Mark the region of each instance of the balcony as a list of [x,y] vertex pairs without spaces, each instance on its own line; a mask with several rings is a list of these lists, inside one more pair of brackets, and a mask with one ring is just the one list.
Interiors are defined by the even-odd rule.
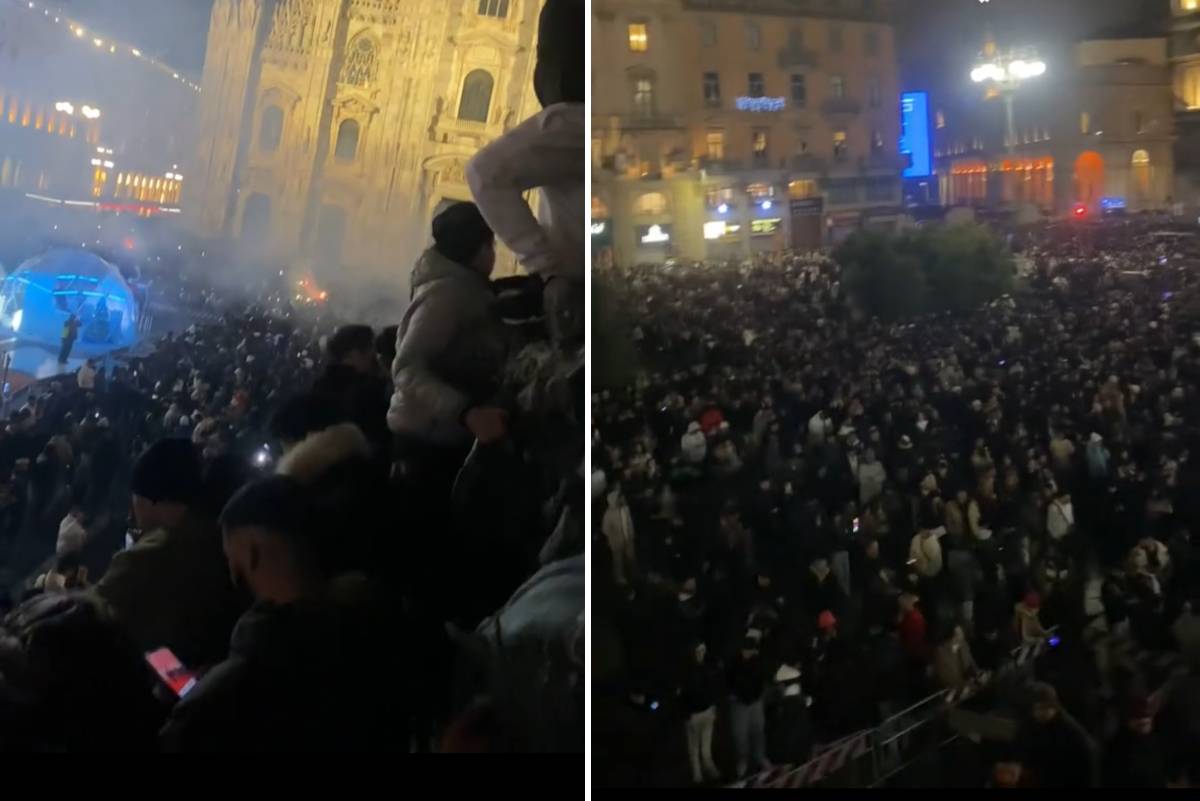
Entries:
[[683,127],[677,118],[673,116],[659,114],[655,113],[650,115],[632,114],[624,115],[619,118],[621,128],[625,130],[645,131],[658,130],[675,130]]
[[782,69],[789,69],[797,67],[805,67],[814,68],[819,66],[820,61],[817,53],[795,45],[789,45],[779,50],[778,57],[778,66]]
[[861,102],[855,99],[847,97],[825,99],[821,106],[821,111],[827,115],[856,115],[860,114],[862,110],[862,106]]
[[706,157],[702,157],[697,160],[696,164],[697,168],[716,175],[729,174],[739,172],[745,168],[744,162],[728,159],[713,159]]

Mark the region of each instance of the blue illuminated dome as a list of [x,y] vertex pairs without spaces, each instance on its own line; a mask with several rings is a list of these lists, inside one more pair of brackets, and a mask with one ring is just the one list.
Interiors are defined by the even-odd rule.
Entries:
[[23,341],[40,343],[58,347],[64,325],[72,313],[79,319],[78,346],[81,351],[101,352],[129,347],[136,343],[139,311],[133,293],[117,268],[100,257],[82,250],[56,249],[27,261],[5,279],[0,290],[0,331],[13,334]]

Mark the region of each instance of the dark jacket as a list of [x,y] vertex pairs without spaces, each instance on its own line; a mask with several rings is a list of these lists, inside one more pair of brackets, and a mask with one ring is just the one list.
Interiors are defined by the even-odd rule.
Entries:
[[327,400],[338,410],[341,420],[352,422],[361,429],[377,452],[381,451],[390,454],[391,436],[387,426],[387,417],[389,398],[388,382],[384,377],[365,374],[347,365],[331,364],[313,384],[311,392]]
[[704,663],[690,662],[682,683],[682,688],[680,700],[684,714],[690,716],[707,710],[716,704],[719,685],[719,678],[707,659]]
[[148,532],[134,547],[115,555],[103,579],[89,591],[119,623],[125,626],[145,652],[168,646],[186,666],[200,666],[220,660],[227,652],[228,639],[242,606],[229,578],[229,570],[222,548],[221,536],[216,526],[188,517],[176,530]]
[[1167,746],[1154,731],[1148,735],[1139,735],[1123,727],[1105,750],[1103,768],[1104,786],[1110,788],[1164,788],[1166,768],[1165,759]]
[[384,650],[369,648],[363,625],[355,625],[352,613],[323,601],[309,601],[285,606],[257,603],[240,618],[231,640],[228,657],[205,674],[193,690],[179,702],[162,734],[165,749],[178,752],[300,752],[386,750],[390,746],[386,733],[386,705],[380,703],[393,694],[400,681]]
[[1020,742],[1029,755],[1029,764],[1038,786],[1048,788],[1090,788],[1098,786],[1099,766],[1095,744],[1080,724],[1064,710],[1060,709],[1054,720],[1044,724],[1028,719],[1020,735]]
[[756,655],[745,660],[739,653],[730,666],[728,673],[729,687],[732,695],[737,702],[749,705],[761,700],[764,692],[766,675],[764,666],[760,657]]

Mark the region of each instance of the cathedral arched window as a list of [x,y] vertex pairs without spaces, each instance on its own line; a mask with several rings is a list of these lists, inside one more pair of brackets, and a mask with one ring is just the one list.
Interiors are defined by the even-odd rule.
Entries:
[[335,159],[340,162],[346,163],[354,161],[356,157],[360,134],[360,126],[357,120],[349,119],[344,121],[339,125],[335,148]]
[[487,16],[501,18],[507,18],[509,7],[509,0],[479,0],[478,13],[481,16]]
[[284,119],[283,110],[278,106],[270,105],[263,112],[260,125],[259,142],[260,147],[264,152],[271,153],[277,151],[281,143]]
[[458,115],[458,119],[467,121],[486,122],[488,117],[494,84],[494,78],[486,70],[475,70],[468,74],[464,80]]
[[341,73],[341,83],[365,87],[376,81],[378,69],[377,49],[374,40],[365,34],[352,41],[348,49],[346,60]]

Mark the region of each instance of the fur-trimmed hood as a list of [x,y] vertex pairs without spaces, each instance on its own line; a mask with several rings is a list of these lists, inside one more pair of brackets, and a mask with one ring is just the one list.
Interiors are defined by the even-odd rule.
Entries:
[[369,459],[371,455],[370,444],[360,428],[351,423],[341,423],[308,436],[280,459],[276,470],[277,474],[289,476],[302,483],[310,483],[338,464],[354,459]]

